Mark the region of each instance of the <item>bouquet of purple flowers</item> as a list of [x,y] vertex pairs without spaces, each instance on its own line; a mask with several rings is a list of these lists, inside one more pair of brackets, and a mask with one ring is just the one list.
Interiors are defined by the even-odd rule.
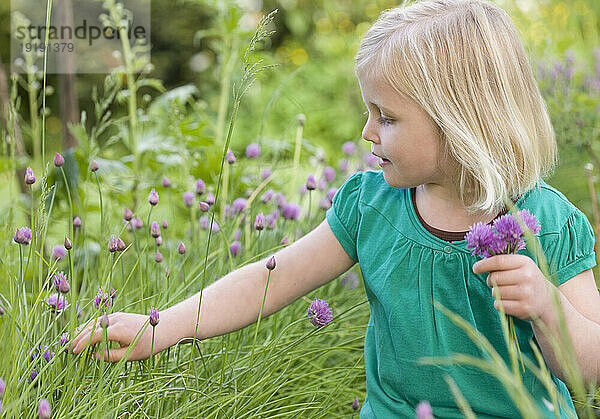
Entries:
[[[529,229],[533,234],[537,234],[540,229],[539,223],[535,216],[528,211],[524,209],[516,213],[517,217],[523,222],[521,224],[513,214],[506,214],[496,219],[491,226],[480,222],[473,225],[465,236],[467,244],[467,249],[472,249],[472,255],[477,255],[484,258],[502,254],[513,254],[524,248],[525,248],[524,231],[522,227]],[[508,328],[509,340],[516,345],[518,356],[524,373],[524,368],[520,350],[515,330],[512,316],[505,316],[508,320]],[[500,300],[500,295],[496,297]]]
[[[523,237],[524,232],[517,220],[512,214],[505,214],[494,221],[492,226],[479,222],[473,225],[465,236],[467,243],[467,249],[472,249],[472,255],[477,255],[484,258],[500,254],[513,254],[526,247]],[[541,228],[535,216],[525,209],[517,212],[518,217],[522,220],[525,225],[533,234],[537,234]]]

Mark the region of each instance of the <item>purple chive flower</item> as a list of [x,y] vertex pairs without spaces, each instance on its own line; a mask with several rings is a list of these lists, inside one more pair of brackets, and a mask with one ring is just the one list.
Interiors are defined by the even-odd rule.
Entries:
[[257,214],[254,225],[254,228],[259,231],[263,230],[265,226],[265,217],[263,213],[262,212],[258,214]]
[[58,313],[65,309],[68,303],[65,296],[63,296],[58,293],[52,293],[47,299],[47,303],[49,307],[51,316],[53,316]]
[[153,188],[149,194],[148,201],[152,206],[154,206],[158,204],[159,200],[159,196],[155,189]]
[[264,180],[268,178],[272,174],[272,170],[269,168],[264,168],[261,173],[261,177],[263,181]]
[[342,152],[348,156],[349,156],[355,153],[356,149],[356,144],[355,146],[354,142],[348,141],[349,142],[345,142],[342,146]]
[[65,236],[64,244],[64,248],[67,250],[71,250],[73,246],[72,242],[69,238],[68,236]]
[[160,247],[162,245],[163,241],[162,236],[158,236],[157,238],[156,236],[155,242],[157,247]]
[[325,210],[329,209],[331,207],[331,203],[328,198],[323,197],[319,202],[319,205],[320,209]]
[[213,222],[212,227],[212,233],[216,233],[220,231],[220,228],[218,224],[216,223],[218,222]]
[[228,150],[226,154],[226,159],[227,163],[231,165],[235,163],[236,162],[236,158],[234,154],[231,150]]
[[112,306],[113,300],[113,296],[106,293],[103,287],[98,287],[98,291],[96,296],[94,300],[94,307],[97,309],[101,307],[105,310],[106,310]]
[[341,172],[345,174],[348,170],[349,168],[349,164],[348,160],[344,159],[340,159],[338,163],[338,168]]
[[108,245],[108,249],[112,254],[112,252],[116,252],[118,249],[117,238],[115,235],[111,235],[109,239]]
[[237,229],[235,233],[234,234],[234,240],[240,240],[242,234],[242,230],[241,229]]
[[419,419],[434,419],[433,412],[431,405],[426,401],[422,401],[417,405],[416,410],[416,418]]
[[523,232],[520,226],[514,217],[510,214],[506,214],[496,219],[493,223],[493,227],[497,233],[497,241],[503,245],[506,250],[502,253],[511,253],[517,251],[517,248],[524,246],[524,243],[521,237],[522,237]]
[[342,287],[346,287],[352,289],[353,289],[357,287],[359,283],[359,279],[357,274],[353,272],[349,272],[344,275],[344,277],[340,280],[340,284]]
[[336,194],[338,189],[336,188],[330,188],[327,193],[327,197],[330,202],[333,202],[333,199],[335,195]]
[[286,236],[284,236],[280,242],[280,245],[287,245],[289,241],[288,242],[288,237]]
[[26,170],[24,178],[24,182],[28,185],[31,185],[35,183],[36,179],[32,169],[30,168],[32,167],[27,167]]
[[61,167],[64,163],[65,162],[64,158],[61,154],[57,152],[54,157],[54,165],[57,167]]
[[273,214],[267,214],[266,218],[265,216],[265,220],[266,228],[269,230],[273,230],[274,228],[276,218],[275,218]]
[[213,205],[215,202],[215,197],[213,193],[211,192],[209,192],[206,197],[205,200],[206,203],[210,205]]
[[183,196],[184,202],[187,207],[191,207],[193,205],[195,196],[193,192],[189,191],[188,191],[183,194]]
[[266,264],[266,268],[270,271],[272,271],[276,266],[276,260],[274,256],[272,256],[270,257]]
[[5,313],[5,311],[2,305],[1,300],[0,301],[0,316],[4,315]]
[[52,258],[55,260],[60,260],[65,257],[66,253],[65,247],[61,245],[57,245],[53,247],[52,254]]
[[203,230],[207,230],[208,229],[209,221],[207,216],[203,216],[199,218],[200,226]]
[[157,251],[155,255],[155,260],[157,263],[161,263],[163,259],[163,256],[160,251]]
[[168,188],[171,186],[171,182],[169,180],[166,176],[163,176],[162,181],[162,185],[163,187]]
[[5,391],[6,385],[4,381],[0,378],[0,399],[2,398]]
[[178,246],[178,253],[182,255],[186,253],[186,247],[183,242],[180,242]]
[[126,208],[125,207],[123,217],[125,221],[131,221],[133,217],[133,213],[130,209]]
[[43,347],[43,353],[44,351],[43,357],[46,362],[50,362],[54,357],[55,356],[55,352],[51,351],[50,350],[45,344]]
[[13,240],[18,244],[29,245],[32,238],[32,232],[30,228],[28,227],[23,227],[21,228],[16,230]]
[[305,186],[307,190],[315,190],[317,185],[316,184],[316,180],[313,174],[309,174],[307,178],[307,180]]
[[360,404],[358,397],[355,397],[355,398],[352,403],[352,409],[355,411],[359,410]]
[[376,168],[378,165],[379,161],[378,157],[377,157],[371,153],[366,153],[364,156],[364,161],[369,167]]
[[308,316],[310,320],[313,325],[319,328],[324,326],[331,322],[333,318],[332,310],[326,302],[320,299],[315,299],[310,305],[308,309]]
[[323,175],[325,179],[328,183],[333,181],[336,177],[336,173],[334,168],[330,166],[328,166],[324,168]]
[[121,252],[125,250],[126,249],[126,245],[123,240],[119,237],[117,240],[117,251]]
[[65,333],[62,334],[60,338],[60,348],[63,349],[64,347],[64,352],[66,353],[68,352],[69,334],[65,332]]
[[282,216],[286,219],[289,220],[298,220],[298,219],[300,215],[301,208],[298,204],[290,203],[286,203],[283,208],[282,212]]
[[166,219],[163,219],[161,223],[161,227],[164,229],[168,229],[168,223]]
[[199,207],[201,211],[202,212],[206,212],[208,211],[210,207],[208,203],[201,201],[199,203]]
[[157,326],[159,322],[159,312],[153,307],[151,307],[149,312],[150,324],[153,327]]
[[143,227],[143,223],[141,219],[136,217],[133,217],[131,221],[131,225],[132,225],[134,229],[140,229]]
[[206,187],[204,181],[201,179],[197,179],[196,182],[196,194],[200,196],[205,193],[206,189]]
[[51,417],[51,411],[50,404],[47,399],[42,399],[39,404],[38,411],[38,415],[40,419],[50,419]]
[[38,374],[38,373],[36,369],[33,369],[30,375],[30,378],[32,382],[34,381]]
[[80,228],[82,224],[82,222],[79,216],[75,216],[73,220],[73,227],[76,229]]
[[261,200],[263,203],[267,203],[271,201],[273,198],[275,194],[276,193],[272,190],[274,189],[270,189],[266,191],[262,194]]
[[525,209],[518,211],[518,213],[517,213],[523,222],[531,231],[534,235],[539,233],[540,229],[540,225],[536,217],[527,210]]
[[165,270],[165,277],[168,279],[170,276],[170,271],[168,267]]
[[233,257],[237,256],[237,255],[241,249],[241,242],[237,241],[234,241],[230,246],[230,251]]
[[249,158],[258,158],[260,154],[260,146],[256,143],[250,143],[246,148],[246,156]]
[[244,198],[236,198],[233,202],[231,207],[234,215],[238,214],[244,210],[246,208],[247,204],[247,200]]
[[96,172],[98,170],[99,166],[96,160],[92,160],[90,163],[89,168],[91,172]]
[[274,200],[279,209],[282,209],[283,207],[287,202],[286,196],[281,193],[276,193]]
[[320,178],[317,185],[319,190],[324,191],[327,187],[327,180],[326,182],[325,178]]
[[470,231],[464,236],[467,243],[466,249],[472,249],[472,255],[477,255],[484,258],[491,256],[489,248],[492,243],[495,242],[495,236],[491,227],[487,224],[479,222],[470,227]]
[[157,222],[153,221],[151,225],[151,235],[153,238],[157,238],[161,234],[160,232],[160,228]]
[[53,283],[56,290],[57,291],[62,294],[67,294],[70,290],[70,286],[67,280],[66,276],[63,271],[61,271],[54,275],[54,278]]

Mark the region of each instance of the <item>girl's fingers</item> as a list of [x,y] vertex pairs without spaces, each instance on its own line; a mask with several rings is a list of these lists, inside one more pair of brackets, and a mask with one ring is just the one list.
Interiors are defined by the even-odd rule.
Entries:
[[510,286],[502,286],[498,291],[498,287],[492,287],[492,296],[496,299],[500,298],[503,302],[506,300],[518,300],[522,293],[519,286],[514,285]]
[[99,325],[91,335],[91,342],[90,339],[90,332],[86,330],[80,336],[78,341],[73,349],[73,353],[76,354],[80,353],[87,345],[91,346],[103,340],[103,330]]
[[[96,353],[94,357],[97,361],[104,357],[104,361],[109,362],[117,362],[121,360],[125,356],[127,351],[129,347],[125,345],[124,347],[111,349],[109,351],[103,350]],[[129,353],[128,360],[132,361],[137,359],[133,358],[133,353]],[[110,359],[108,358],[110,354]]]

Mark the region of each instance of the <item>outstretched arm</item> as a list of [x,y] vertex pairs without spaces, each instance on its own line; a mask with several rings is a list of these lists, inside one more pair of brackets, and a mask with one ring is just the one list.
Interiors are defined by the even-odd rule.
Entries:
[[[200,293],[160,313],[160,321],[155,330],[154,354],[159,352],[185,339],[196,337],[202,339],[217,336],[241,329],[257,320],[264,295],[268,272],[265,265],[270,256],[262,260],[243,267],[228,274],[203,290],[198,327],[195,331]],[[355,261],[349,257],[332,232],[325,219],[318,227],[291,245],[275,253],[276,267],[271,273],[262,315],[263,319],[311,291],[336,278],[354,265]],[[121,348],[110,350],[110,361],[119,361],[134,341],[137,333],[146,325],[148,316],[128,313],[109,314],[108,340],[119,342]],[[93,344],[101,342],[103,335],[98,322],[91,322],[70,342],[74,354],[80,353],[88,343]],[[150,357],[152,332],[151,327],[146,327],[137,344],[128,357],[129,361]],[[108,360],[106,352],[103,357]]]

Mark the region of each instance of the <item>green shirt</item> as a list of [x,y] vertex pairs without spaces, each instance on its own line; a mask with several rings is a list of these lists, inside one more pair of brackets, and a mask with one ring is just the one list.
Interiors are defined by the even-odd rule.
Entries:
[[[498,311],[494,308],[491,288],[486,285],[487,274],[475,275],[471,266],[479,259],[467,250],[465,241],[446,242],[429,233],[418,220],[411,201],[410,190],[391,187],[385,181],[381,171],[356,172],[347,179],[334,196],[332,206],[325,215],[333,232],[350,257],[360,264],[371,312],[364,345],[367,396],[360,413],[361,418],[414,418],[416,405],[423,399],[431,403],[435,417],[463,418],[444,377],[448,375],[454,380],[478,418],[520,418],[519,411],[499,380],[484,371],[468,365],[423,365],[416,362],[422,357],[446,357],[453,353],[462,353],[488,359],[461,329],[431,303],[434,299],[467,321],[486,337],[510,368],[510,360],[503,336]],[[588,219],[559,192],[541,180],[538,187],[525,194],[515,203],[518,208],[527,209],[536,216],[541,226],[538,237],[559,284],[595,265],[594,235]],[[555,418],[544,400],[551,401],[542,382],[525,366],[523,382],[546,417]],[[522,357],[526,356],[538,365],[529,341],[537,343],[530,323],[513,317]],[[575,411],[565,384],[552,374],[554,383],[567,402],[561,406],[561,417],[575,417]],[[535,259],[526,249],[519,252]]]

